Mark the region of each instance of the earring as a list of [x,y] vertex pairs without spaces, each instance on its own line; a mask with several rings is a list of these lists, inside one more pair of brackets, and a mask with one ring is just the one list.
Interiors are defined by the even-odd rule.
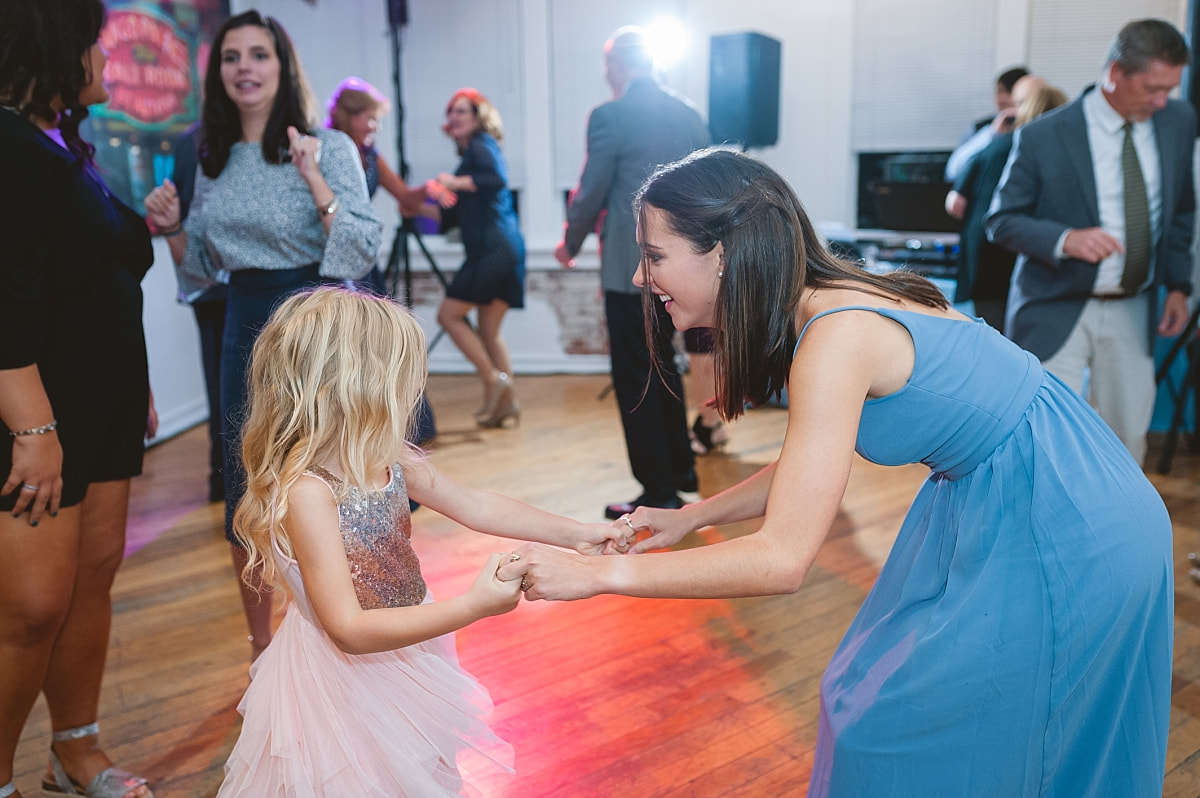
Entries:
[[722,270],[718,272],[718,278],[723,278],[723,270]]

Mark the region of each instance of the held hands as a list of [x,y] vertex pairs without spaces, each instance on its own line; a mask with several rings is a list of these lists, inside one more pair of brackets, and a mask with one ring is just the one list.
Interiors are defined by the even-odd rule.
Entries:
[[12,458],[12,467],[6,481],[0,489],[0,495],[7,495],[15,491],[19,492],[12,511],[14,518],[28,509],[30,526],[36,526],[44,513],[57,514],[63,486],[61,474],[62,464],[62,450],[56,432],[52,431],[44,434],[13,437]]
[[1069,230],[1063,242],[1063,252],[1068,257],[1078,259],[1093,264],[1097,264],[1115,252],[1124,252],[1124,248],[1119,240],[1098,227]]
[[309,183],[320,176],[319,165],[321,145],[320,140],[314,136],[302,134],[293,126],[289,126],[286,131],[289,139],[289,157],[304,180]]
[[430,179],[425,182],[424,187],[427,196],[435,200],[441,208],[448,209],[454,207],[457,202],[457,194],[441,183],[438,180]]
[[[657,549],[666,548],[674,545],[695,529],[694,525],[689,521],[683,509],[672,510],[642,506],[637,508],[632,514],[618,519],[613,523],[613,528],[625,535],[625,539],[614,545],[614,550],[619,553],[638,554]],[[649,530],[651,535],[639,541],[639,534]],[[627,545],[627,551],[619,547],[621,543]]]
[[498,578],[519,585],[527,600],[573,600],[591,597],[603,592],[601,573],[619,558],[586,557],[560,550],[546,545],[529,543],[520,546],[513,554],[504,556],[497,574]]
[[[588,523],[579,525],[581,532],[572,547],[580,554],[591,556],[614,553],[624,553],[637,537],[623,524],[619,527],[605,523]],[[618,548],[622,542],[626,548]]]
[[180,203],[176,187],[172,181],[168,179],[151,191],[144,200],[144,204],[148,217],[158,231],[175,229],[180,223]]
[[491,555],[465,595],[472,603],[479,617],[487,617],[506,613],[514,609],[520,601],[521,591],[519,575],[505,578],[499,575],[499,565],[508,561],[511,555],[507,553],[496,553]]

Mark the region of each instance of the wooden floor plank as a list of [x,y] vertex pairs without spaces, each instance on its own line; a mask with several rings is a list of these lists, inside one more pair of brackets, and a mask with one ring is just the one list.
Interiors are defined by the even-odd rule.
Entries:
[[[461,662],[492,692],[495,729],[515,747],[517,773],[486,773],[479,784],[486,798],[683,798],[755,798],[802,795],[811,772],[821,672],[887,556],[898,525],[927,471],[919,466],[883,469],[857,459],[834,527],[802,589],[791,596],[684,602],[605,597],[567,604],[530,603],[458,633]],[[115,761],[152,779],[158,797],[207,798],[215,794],[240,726],[236,706],[246,686],[249,648],[228,552],[221,531],[221,507],[207,503],[206,434],[199,427],[149,451],[144,476],[134,482],[129,530],[131,551],[114,585],[114,627],[100,709],[104,745]],[[639,493],[628,469],[616,411],[606,376],[521,377],[516,383],[523,411],[519,428],[479,431],[470,420],[480,392],[474,378],[435,376],[429,385],[441,432],[430,459],[454,480],[516,496],[555,512],[598,522],[604,505]],[[1187,552],[1200,547],[1200,457],[1181,449],[1169,475],[1150,475],[1172,512],[1176,530],[1176,653],[1165,796],[1200,796],[1200,587],[1188,578]],[[512,542],[481,536],[423,508],[414,515],[414,541],[430,588],[442,598],[465,590],[490,552],[511,549]],[[710,495],[752,474],[776,457],[787,413],[779,408],[762,408],[730,426],[731,441],[723,452],[699,459],[700,495]],[[40,701],[24,729],[17,756],[16,781],[29,797],[45,768],[50,722]],[[749,522],[705,531],[683,545],[699,545],[746,534],[756,527]]]

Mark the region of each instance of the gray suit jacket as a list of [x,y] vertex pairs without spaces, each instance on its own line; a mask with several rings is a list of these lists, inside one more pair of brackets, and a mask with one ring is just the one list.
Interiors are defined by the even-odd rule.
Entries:
[[622,96],[595,107],[589,117],[587,135],[587,156],[579,182],[568,209],[564,240],[571,255],[576,255],[588,234],[593,231],[602,211],[606,211],[601,232],[601,282],[604,290],[632,294],[640,292],[631,282],[640,258],[636,240],[636,223],[632,210],[632,198],[652,171],[709,144],[709,132],[695,107],[651,78],[642,76],[630,82]]
[[[1019,129],[987,219],[988,239],[1018,253],[1009,301],[1006,332],[1011,339],[1043,360],[1057,353],[1073,329],[1092,290],[1098,271],[1095,265],[1076,259],[1055,260],[1054,248],[1062,233],[1069,228],[1092,228],[1100,225],[1096,185],[1081,97]],[[1190,291],[1193,267],[1191,252],[1195,210],[1192,161],[1197,117],[1189,104],[1173,100],[1152,118],[1160,160],[1162,203],[1160,236],[1154,251],[1154,277],[1146,345],[1152,346],[1158,321],[1158,285]]]

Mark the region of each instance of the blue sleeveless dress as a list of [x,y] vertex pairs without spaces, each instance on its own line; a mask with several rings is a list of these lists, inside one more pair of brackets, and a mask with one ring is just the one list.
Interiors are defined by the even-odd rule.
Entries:
[[901,391],[865,402],[855,450],[883,466],[922,462],[932,469],[903,523],[887,562],[828,666],[821,685],[821,716],[809,796],[915,798],[994,796],[1162,796],[1169,717],[1173,623],[1172,529],[1163,502],[1125,448],[1090,407],[1027,353],[985,324],[880,308],[856,307],[834,309],[876,312],[906,327],[916,349],[913,375]]

